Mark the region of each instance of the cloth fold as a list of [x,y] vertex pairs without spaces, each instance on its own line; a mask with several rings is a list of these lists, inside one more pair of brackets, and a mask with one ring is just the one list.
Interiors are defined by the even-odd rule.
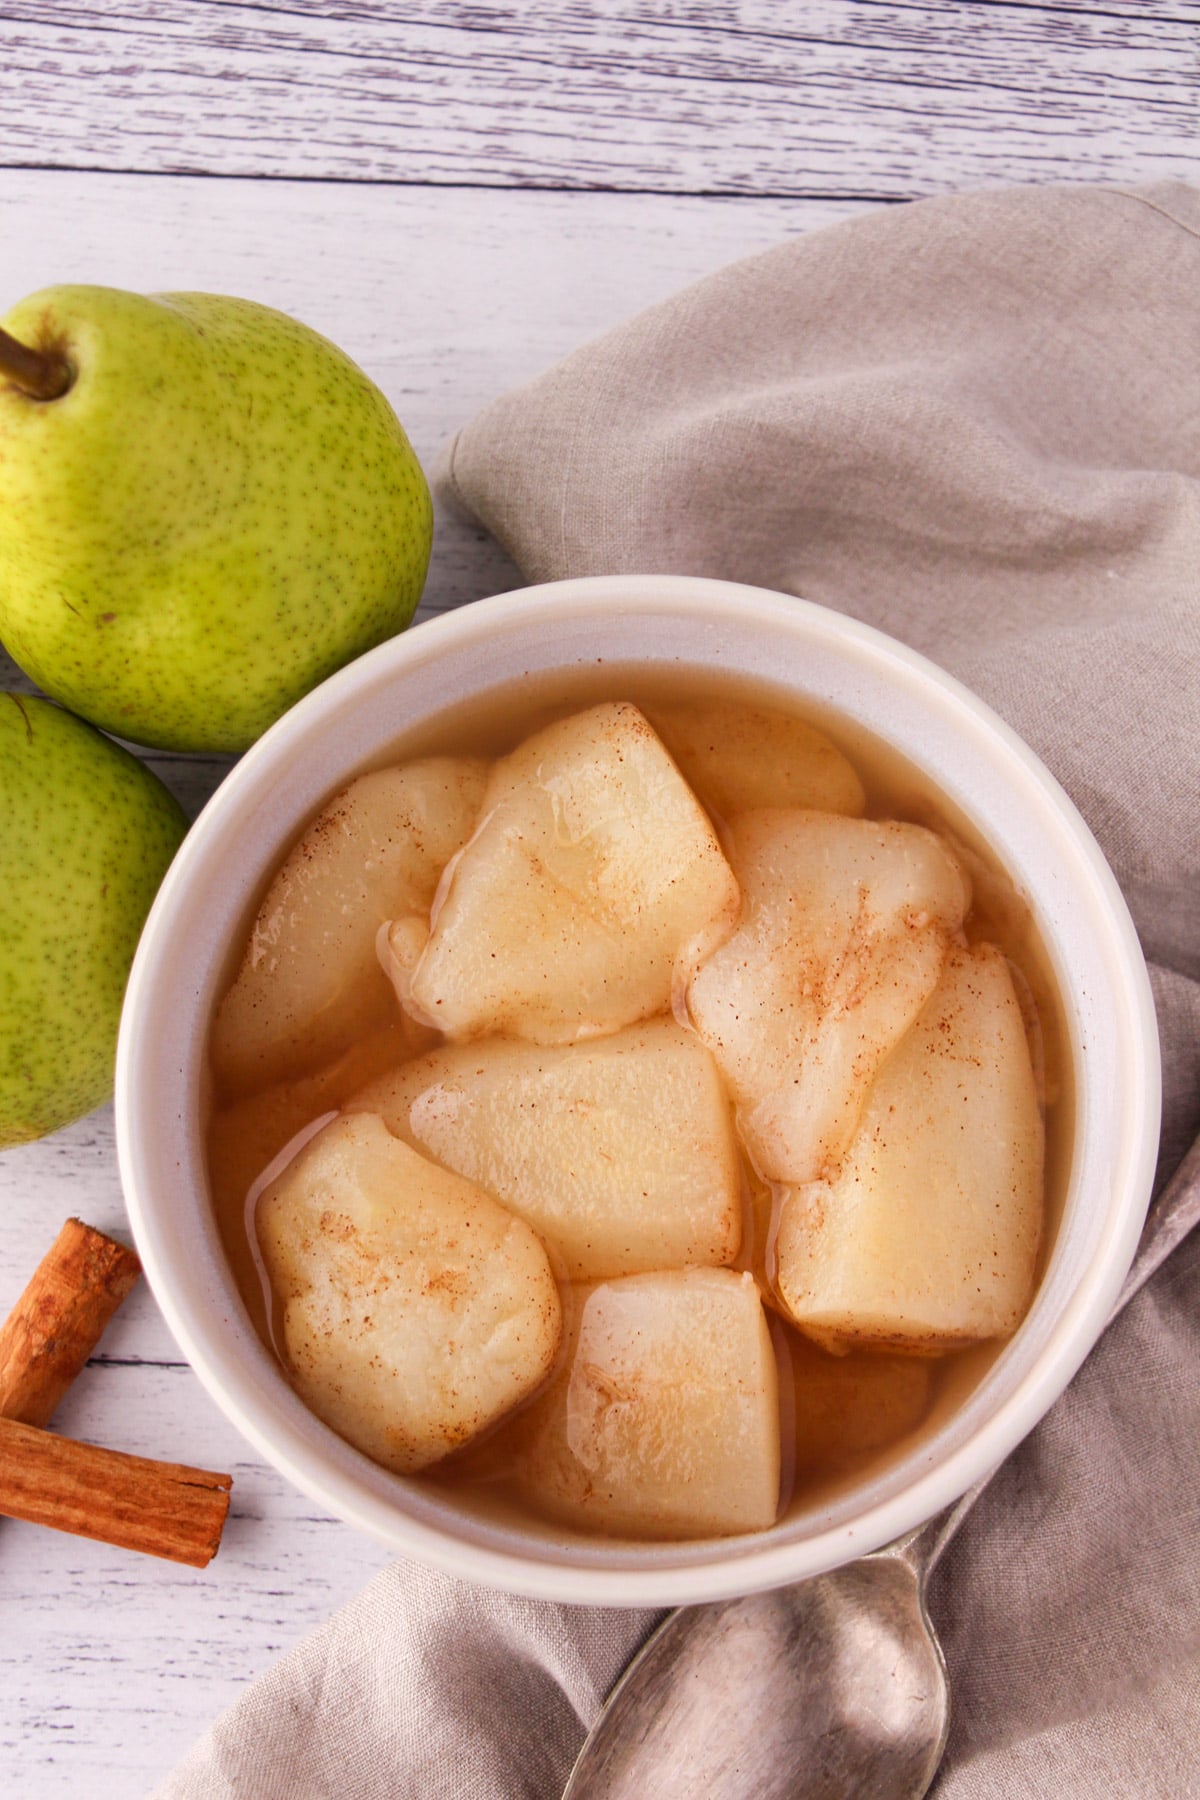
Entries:
[[[813,598],[864,619],[929,655],[985,697],[1043,757],[1085,814],[1120,879],[1150,959],[1166,1069],[1160,1180],[1170,1176],[1200,1125],[1200,193],[1180,183],[1125,189],[1061,186],[981,192],[883,209],[736,264],[626,324],[484,411],[447,446],[438,472],[442,492],[498,538],[530,580],[603,572],[683,572],[736,579]],[[930,1605],[945,1646],[954,1691],[952,1739],[934,1793],[942,1800],[1200,1797],[1200,1238],[1189,1240],[1099,1345],[1075,1383],[985,1493],[934,1578]],[[652,1621],[650,1615],[563,1609],[486,1593],[398,1564],[251,1689],[159,1791],[159,1800],[372,1800],[419,1794],[425,1800],[554,1800],[607,1688]]]

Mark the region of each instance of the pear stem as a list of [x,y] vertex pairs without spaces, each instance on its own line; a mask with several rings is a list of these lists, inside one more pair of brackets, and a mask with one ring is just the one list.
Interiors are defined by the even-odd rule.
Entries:
[[53,400],[64,394],[73,382],[73,372],[67,360],[56,353],[47,353],[31,349],[0,328],[0,377],[18,388],[29,397],[41,401]]

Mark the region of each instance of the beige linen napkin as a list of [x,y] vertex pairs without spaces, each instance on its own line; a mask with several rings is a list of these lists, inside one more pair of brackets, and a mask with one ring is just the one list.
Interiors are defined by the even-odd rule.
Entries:
[[[1161,1177],[1171,1174],[1200,1124],[1200,192],[1166,184],[1126,190],[1063,186],[979,193],[883,209],[729,268],[585,348],[525,390],[500,399],[458,435],[443,459],[442,484],[505,545],[530,580],[613,571],[675,571],[730,578],[801,594],[869,621],[925,652],[985,697],[1043,756],[1087,816],[1123,884],[1152,964],[1167,1073]],[[954,1682],[954,1723],[938,1800],[1147,1800],[1200,1794],[1200,1238],[1188,1241],[1104,1341],[1067,1394],[988,1490],[936,1576],[931,1600]],[[650,1618],[539,1605],[473,1590],[406,1565],[391,1569],[245,1695],[160,1790],[160,1800],[554,1799],[605,1691]]]

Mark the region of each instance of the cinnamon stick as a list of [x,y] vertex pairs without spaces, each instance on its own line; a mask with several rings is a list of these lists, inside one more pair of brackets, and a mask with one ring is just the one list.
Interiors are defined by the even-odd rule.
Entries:
[[73,1218],[66,1223],[0,1330],[0,1513],[202,1568],[216,1552],[229,1506],[230,1477],[171,1463],[158,1462],[74,1441],[42,1430],[141,1270],[135,1253]]
[[68,1219],[0,1330],[0,1415],[33,1426],[45,1426],[76,1375],[81,1371],[110,1319],[137,1279],[141,1266],[134,1252],[77,1219]]
[[133,1456],[74,1441],[14,1420],[0,1419],[0,1513],[199,1568],[206,1566],[216,1552],[229,1505],[230,1476]]

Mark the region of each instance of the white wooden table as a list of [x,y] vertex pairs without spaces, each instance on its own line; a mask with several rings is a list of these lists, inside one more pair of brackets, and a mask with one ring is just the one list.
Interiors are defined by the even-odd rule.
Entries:
[[[386,390],[427,464],[443,438],[484,403],[623,317],[731,260],[879,203],[1011,181],[1195,178],[1200,174],[1200,5],[1168,0],[889,4],[882,0],[548,0],[536,6],[304,0],[269,7],[225,0],[8,0],[0,40],[0,311],[34,288],[69,279],[144,290],[191,288],[246,295],[290,311],[341,343]],[[6,1521],[0,1524],[0,1787],[13,1800],[123,1800],[150,1791],[202,1728],[251,1679],[382,1567],[388,1553],[314,1507],[251,1453],[198,1386],[142,1286],[126,1305],[55,1421],[65,1431],[130,1451],[233,1472],[233,1506],[219,1558],[200,1574]],[[109,1108],[41,1143],[0,1154],[0,1310],[7,1310],[63,1219],[73,1213],[121,1236],[125,1229]],[[440,611],[519,581],[500,552],[464,527],[440,520],[425,610]],[[215,759],[149,758],[193,812],[224,773]],[[0,659],[0,685],[26,685]]]

